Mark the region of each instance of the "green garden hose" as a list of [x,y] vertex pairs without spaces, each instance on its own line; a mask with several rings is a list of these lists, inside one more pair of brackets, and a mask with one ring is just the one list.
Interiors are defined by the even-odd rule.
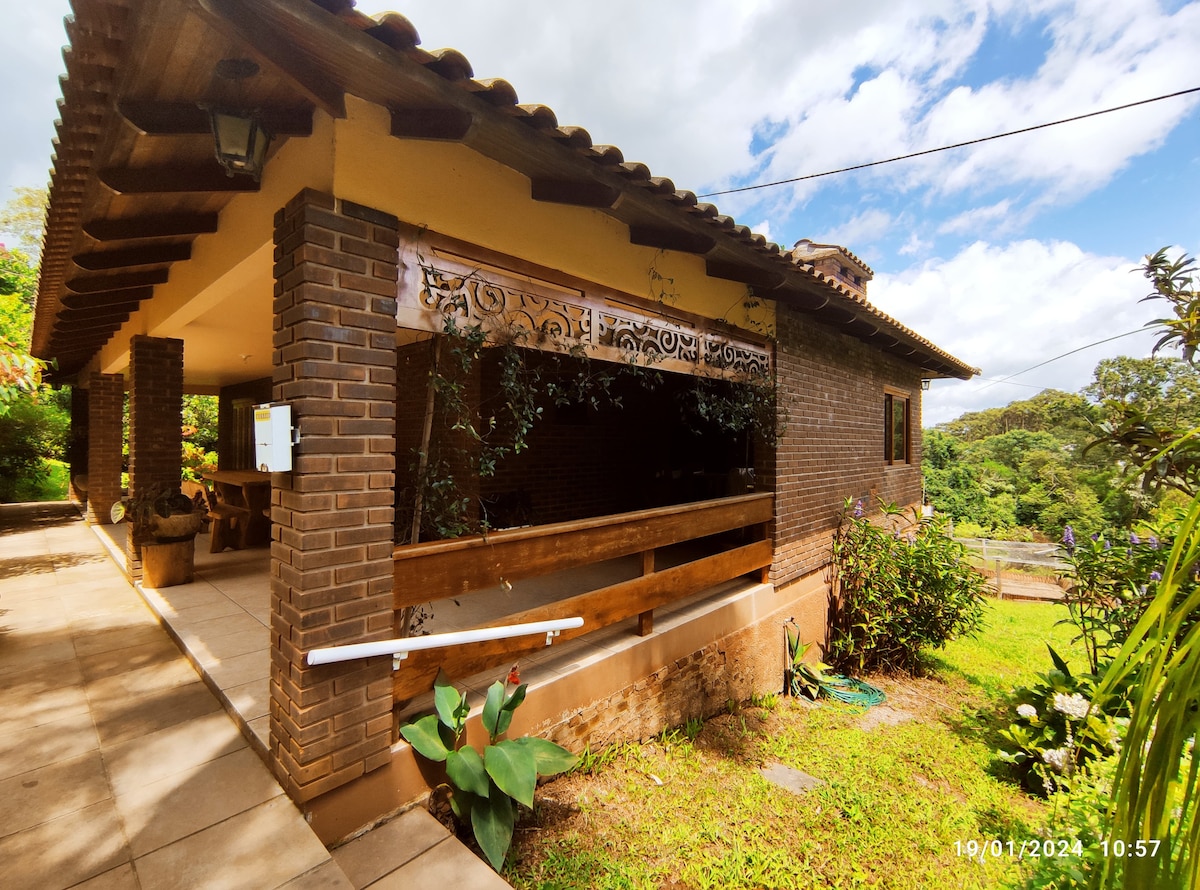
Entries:
[[846,703],[867,708],[880,704],[886,700],[886,696],[883,691],[864,682],[856,679],[834,674],[821,674],[820,687],[821,694]]

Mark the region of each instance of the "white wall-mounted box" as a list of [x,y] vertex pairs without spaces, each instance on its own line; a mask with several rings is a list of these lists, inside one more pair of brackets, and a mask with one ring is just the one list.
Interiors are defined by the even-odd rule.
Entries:
[[254,416],[255,466],[262,472],[290,472],[292,468],[292,443],[291,405],[255,405]]

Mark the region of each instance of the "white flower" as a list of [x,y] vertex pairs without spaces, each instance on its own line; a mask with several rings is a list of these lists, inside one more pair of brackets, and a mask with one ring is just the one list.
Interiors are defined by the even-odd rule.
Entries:
[[1018,716],[1027,719],[1032,719],[1037,717],[1037,710],[1032,705],[1026,704],[1022,704],[1017,707],[1016,712]]
[[1079,719],[1086,717],[1089,709],[1089,703],[1086,698],[1078,694],[1067,695],[1062,693],[1056,693],[1053,702],[1054,709],[1067,716]]
[[1072,765],[1069,749],[1065,748],[1048,749],[1042,753],[1042,760],[1055,772],[1060,774],[1069,773]]

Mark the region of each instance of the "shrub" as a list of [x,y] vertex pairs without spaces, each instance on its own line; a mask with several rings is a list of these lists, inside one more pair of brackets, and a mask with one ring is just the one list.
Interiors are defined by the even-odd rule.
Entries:
[[[1088,655],[1090,671],[1098,674],[1102,666],[1113,658],[1155,596],[1179,525],[1179,519],[1165,524],[1157,533],[1103,533],[1077,541],[1070,525],[1064,530],[1063,545],[1075,582],[1067,591],[1065,601],[1070,611],[1071,621],[1078,627]],[[1179,580],[1174,602],[1184,602],[1199,586],[1194,574],[1185,574]]]
[[853,505],[848,501],[833,542],[830,661],[842,671],[900,670],[917,674],[922,650],[941,647],[956,636],[976,632],[982,615],[984,578],[968,565],[966,548],[946,535],[941,521],[916,515],[903,534],[898,528],[901,514],[893,505],[883,505],[884,525],[873,524],[864,514],[861,501]]
[[1102,708],[1093,704],[1097,681],[1094,674],[1072,674],[1066,662],[1048,645],[1054,667],[1030,687],[1017,687],[1012,694],[1016,704],[1017,720],[999,734],[1013,749],[999,751],[1002,759],[1014,765],[1018,778],[1027,791],[1047,796],[1060,788],[1069,787],[1081,767],[1114,751],[1117,734],[1115,719],[1128,711],[1123,697],[1106,699]]

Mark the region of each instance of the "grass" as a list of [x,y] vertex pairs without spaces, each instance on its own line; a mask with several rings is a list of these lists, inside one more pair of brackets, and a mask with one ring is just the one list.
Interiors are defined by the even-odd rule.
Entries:
[[[626,744],[587,756],[587,767],[541,788],[537,814],[520,825],[505,877],[517,888],[790,888],[990,888],[1015,879],[1019,865],[1004,856],[971,862],[955,848],[971,840],[1029,838],[1045,810],[1010,783],[994,753],[996,728],[1011,718],[1005,693],[1050,666],[1044,642],[1071,658],[1070,628],[1053,626],[1066,612],[1060,605],[993,601],[981,637],[957,641],[931,659],[932,675],[918,679],[873,678],[890,697],[884,706],[867,711],[831,704],[811,705],[763,694],[746,706],[638,744]],[[800,797],[779,788],[759,776],[758,768],[773,761],[802,770],[826,783]]]
[[14,502],[30,502],[57,501],[67,499],[67,491],[69,479],[69,466],[61,461],[46,458],[43,462],[44,474],[36,480],[23,480],[18,483],[13,496]]

